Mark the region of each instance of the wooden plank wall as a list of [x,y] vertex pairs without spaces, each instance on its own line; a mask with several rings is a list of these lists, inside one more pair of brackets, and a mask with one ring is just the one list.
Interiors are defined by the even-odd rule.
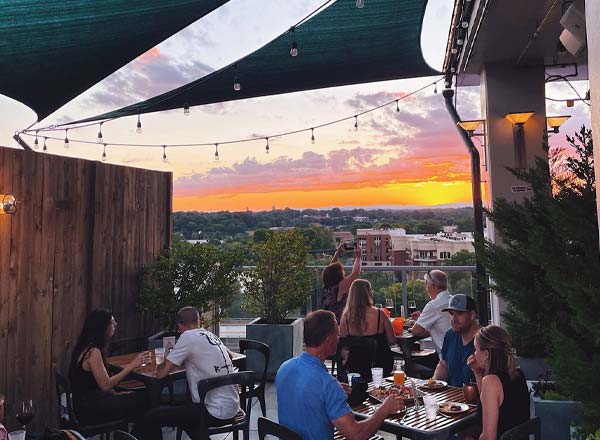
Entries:
[[172,174],[5,148],[0,148],[0,193],[12,193],[19,202],[17,213],[13,215],[0,215],[0,393],[7,395],[7,427],[15,429],[14,404],[21,399],[34,399],[37,413],[31,428],[56,425],[56,400],[54,390],[54,371],[66,373],[71,351],[87,313],[95,308],[111,308],[119,323],[116,338],[127,341],[144,338],[157,329],[155,324],[136,310],[140,268],[171,244]]

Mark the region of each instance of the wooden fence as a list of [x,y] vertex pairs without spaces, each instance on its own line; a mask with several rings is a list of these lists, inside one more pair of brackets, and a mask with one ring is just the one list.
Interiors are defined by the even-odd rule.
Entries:
[[0,392],[7,396],[7,420],[10,427],[15,427],[14,405],[19,399],[32,398],[36,407],[36,416],[32,425],[33,429],[56,424],[56,400],[54,390],[54,371],[67,372],[69,356],[87,313],[95,308],[111,308],[119,324],[116,337],[127,340],[147,336],[156,326],[136,310],[140,268],[171,244],[172,174],[5,148],[0,148],[0,194],[12,193],[20,204],[15,215],[0,215]]

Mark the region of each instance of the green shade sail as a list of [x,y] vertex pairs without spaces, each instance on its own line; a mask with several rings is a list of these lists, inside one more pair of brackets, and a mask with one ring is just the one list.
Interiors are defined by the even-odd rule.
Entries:
[[0,92],[31,107],[37,114],[39,121],[84,91],[144,52],[228,1],[228,0],[8,0],[0,2]]
[[[145,101],[104,114],[77,121],[77,123],[116,118],[132,115],[227,101],[343,85],[435,75],[440,73],[426,64],[422,55],[420,42],[422,22],[427,0],[365,0],[364,8],[356,8],[356,0],[339,0],[295,28],[294,32],[287,32],[251,54],[230,65],[188,84]],[[299,55],[293,58],[290,54],[294,33]],[[236,72],[241,88],[238,92],[233,90]],[[244,39],[245,35],[238,35],[238,39]]]

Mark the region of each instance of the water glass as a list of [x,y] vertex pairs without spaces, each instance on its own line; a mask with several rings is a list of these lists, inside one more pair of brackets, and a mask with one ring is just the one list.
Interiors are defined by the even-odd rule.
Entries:
[[423,396],[423,401],[425,408],[425,414],[427,420],[433,420],[436,418],[436,414],[438,409],[438,405],[436,397],[433,395],[427,395],[427,394]]
[[161,347],[157,347],[154,351],[155,351],[155,355],[156,365],[159,365],[163,363],[164,362],[165,354],[165,349]]
[[348,385],[352,386],[352,382],[355,378],[359,378],[362,376],[358,373],[347,373],[347,375]]
[[25,440],[26,435],[26,431],[24,430],[17,430],[19,431],[14,431],[8,434],[8,439],[11,440]]
[[373,368],[371,368],[372,380],[374,384],[375,387],[381,387],[383,380],[383,368],[377,367]]

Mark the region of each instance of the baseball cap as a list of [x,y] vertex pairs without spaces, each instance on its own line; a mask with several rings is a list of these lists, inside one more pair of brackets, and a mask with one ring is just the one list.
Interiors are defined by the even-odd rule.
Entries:
[[449,299],[449,303],[447,308],[446,308],[441,311],[447,311],[451,310],[464,312],[469,311],[476,311],[476,306],[473,298],[463,294],[455,294]]

